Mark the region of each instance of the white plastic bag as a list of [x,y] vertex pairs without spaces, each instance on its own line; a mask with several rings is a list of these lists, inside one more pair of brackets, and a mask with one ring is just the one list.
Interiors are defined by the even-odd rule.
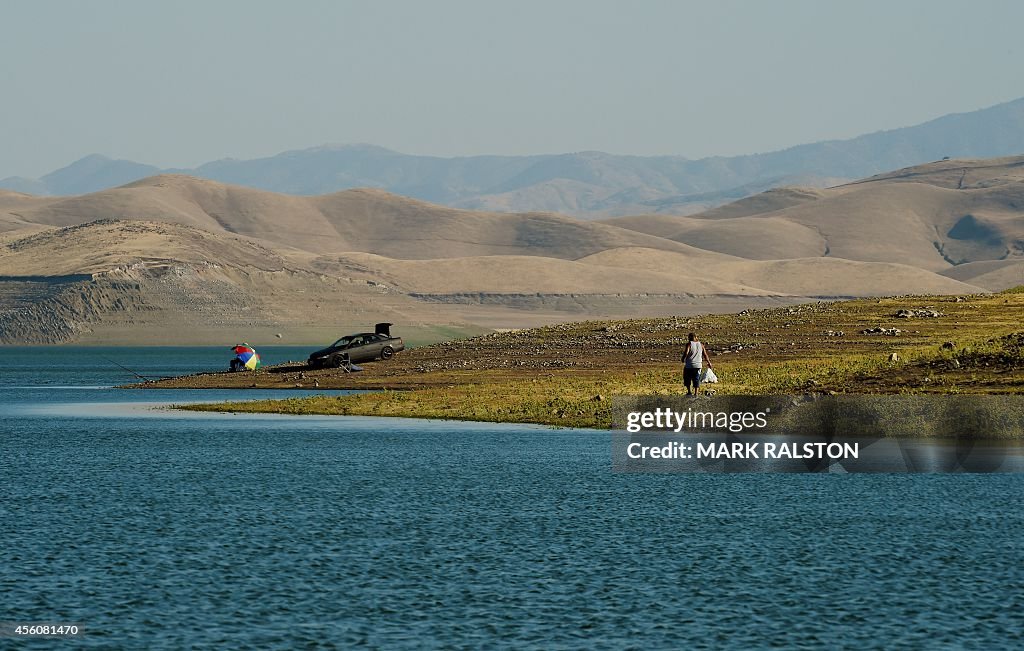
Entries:
[[718,377],[711,368],[707,368],[702,379],[702,383],[718,383]]

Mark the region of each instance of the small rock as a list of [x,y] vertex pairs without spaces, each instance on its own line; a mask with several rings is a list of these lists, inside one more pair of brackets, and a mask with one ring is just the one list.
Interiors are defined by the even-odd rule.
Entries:
[[946,316],[942,313],[932,309],[925,308],[923,309],[900,309],[893,315],[897,318],[938,318],[936,317]]
[[878,334],[888,336],[898,336],[902,331],[896,328],[885,328],[878,326],[879,327],[869,328],[859,331],[865,335]]

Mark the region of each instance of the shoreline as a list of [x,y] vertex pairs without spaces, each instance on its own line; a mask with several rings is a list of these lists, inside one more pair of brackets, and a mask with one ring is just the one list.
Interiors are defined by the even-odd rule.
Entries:
[[819,303],[691,317],[578,322],[449,341],[401,352],[393,360],[365,363],[363,373],[347,373],[292,363],[239,373],[203,373],[129,385],[133,389],[298,389],[308,391],[357,390],[359,395],[216,404],[217,409],[240,412],[411,417],[608,429],[611,423],[610,395],[678,395],[682,390],[678,356],[688,332],[697,332],[708,348],[721,382],[711,388],[719,395],[947,394],[952,395],[1024,394],[1024,293],[1009,292],[960,296],[907,296]]
[[271,412],[253,412],[192,409],[196,406],[219,404],[213,401],[181,402],[151,402],[114,401],[110,402],[69,402],[38,404],[13,404],[12,415],[23,417],[71,416],[84,419],[134,418],[153,419],[191,419],[214,418],[229,421],[248,420],[304,423],[319,422],[334,428],[339,422],[358,424],[360,429],[378,426],[383,423],[393,423],[397,421],[427,429],[470,429],[485,426],[511,430],[526,429],[538,431],[555,430],[606,434],[604,430],[555,426],[533,423],[498,423],[479,421],[414,417],[314,414],[302,414]]
[[[1024,442],[1024,394],[994,394],[967,396],[948,394],[846,394],[836,396],[817,394],[798,396],[738,396],[702,397],[686,403],[695,412],[719,413],[722,406],[750,405],[762,400],[774,418],[781,418],[783,429],[776,431],[742,431],[735,434],[713,428],[706,430],[639,429],[635,431],[624,426],[577,427],[540,422],[505,421],[429,416],[420,414],[396,415],[367,414],[342,408],[310,409],[306,402],[320,397],[218,402],[163,403],[166,410],[227,416],[264,416],[394,420],[465,424],[482,424],[602,432],[614,435],[632,434],[705,441],[712,437],[726,440],[730,437],[808,438],[819,441],[818,424],[823,426],[823,434],[837,439],[935,442],[955,445],[996,444],[1015,447]],[[626,396],[626,408],[619,404],[619,418],[641,405],[678,405],[686,396]],[[950,428],[949,411],[939,403],[948,401],[957,409],[956,424]],[[845,408],[841,426],[834,420],[834,399]],[[862,423],[865,417],[878,419],[875,423]]]

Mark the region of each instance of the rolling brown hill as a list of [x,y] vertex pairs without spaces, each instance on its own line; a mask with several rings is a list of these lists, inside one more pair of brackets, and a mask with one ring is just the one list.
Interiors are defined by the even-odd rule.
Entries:
[[776,189],[706,213],[685,217],[654,215],[610,219],[606,223],[740,257],[763,259],[823,256],[856,261],[901,263],[946,275],[953,268],[970,262],[1024,260],[1024,157],[975,161],[943,161],[906,169],[825,190]]
[[[763,291],[791,295],[850,298],[880,295],[880,288],[893,295],[926,293],[935,294],[973,293],[979,290],[977,286],[907,265],[888,263],[864,263],[834,258],[817,257],[782,260],[734,260],[698,268],[703,283],[728,283],[735,286],[756,287]],[[694,266],[690,260],[671,252],[646,249],[615,249],[589,256],[581,261],[602,267],[617,267],[634,270],[645,270],[670,275],[692,273]],[[829,294],[821,293],[826,286]]]
[[329,275],[309,269],[250,238],[170,223],[129,220],[101,220],[17,237],[8,234],[0,240],[0,344],[49,343],[80,341],[95,343],[202,344],[247,341],[254,343],[302,343],[333,340],[339,333],[384,320],[402,323],[404,335],[415,341],[430,341],[459,332],[480,332],[480,328],[464,322],[435,305],[416,300],[373,281],[344,274]]
[[56,229],[50,229],[20,238],[8,240],[0,252],[0,267],[6,275],[35,276],[58,276],[80,274],[102,274],[130,267],[145,268],[182,264],[243,267],[277,272],[288,267],[288,263],[276,252],[252,239],[164,222],[107,219]]
[[273,336],[319,341],[340,330],[386,320],[429,328],[514,327],[589,317],[724,311],[820,298],[919,293],[960,294],[1024,285],[1024,161],[1024,157],[983,161],[941,161],[823,190],[779,188],[692,216],[642,215],[590,222],[550,213],[500,213],[449,208],[366,188],[310,197],[284,195],[177,175],[160,175],[101,192],[73,197],[39,197],[0,191],[0,341],[114,341],[137,338],[139,332],[172,332],[181,344]]
[[[656,266],[624,268],[619,265],[590,262],[591,258],[630,249],[616,248],[575,261],[523,255],[480,256],[427,260],[398,260],[370,254],[347,254],[336,259],[336,263],[344,265],[356,264],[387,280],[395,287],[411,293],[440,295],[485,293],[496,294],[571,294],[588,295],[661,293],[682,296],[688,295],[773,296],[776,292],[688,273],[685,268],[668,268]],[[640,249],[664,255],[695,267],[695,258],[683,253]],[[325,260],[318,260],[317,269],[330,268]]]
[[289,196],[177,175],[159,175],[106,191],[69,198],[33,198],[23,195],[10,200],[11,208],[5,207],[0,197],[0,219],[61,227],[103,219],[136,219],[174,223],[217,232],[226,232],[256,238],[285,247],[317,253],[348,251],[366,252],[401,259],[429,259],[481,255],[529,255],[569,259],[620,246],[647,246],[685,252],[691,247],[638,232],[547,213],[496,213],[458,210],[393,195],[380,190],[356,189],[318,197]]

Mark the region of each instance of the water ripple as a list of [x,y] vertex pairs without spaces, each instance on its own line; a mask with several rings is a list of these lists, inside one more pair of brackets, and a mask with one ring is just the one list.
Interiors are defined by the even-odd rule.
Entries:
[[1019,475],[619,475],[611,473],[606,435],[540,429],[404,427],[330,428],[277,427],[273,422],[78,420],[45,431],[29,418],[2,440],[6,488],[0,507],[5,529],[0,556],[4,617],[76,620],[88,626],[85,646],[160,649],[191,647],[272,648],[312,647],[469,648],[481,646],[555,648],[748,648],[773,645],[800,648],[935,646],[1001,648],[1021,630],[1020,586],[1024,584]]

